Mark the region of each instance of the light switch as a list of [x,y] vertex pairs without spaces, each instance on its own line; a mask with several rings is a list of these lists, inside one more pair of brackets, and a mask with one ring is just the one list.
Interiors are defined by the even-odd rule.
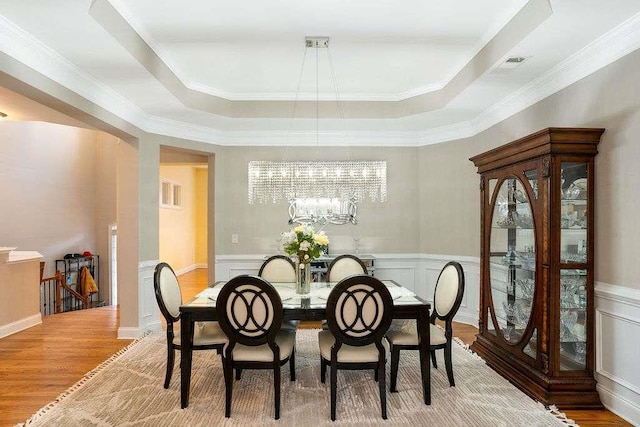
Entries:
[[233,244],[237,244],[239,242],[239,238],[237,233],[233,233],[231,237],[231,241]]

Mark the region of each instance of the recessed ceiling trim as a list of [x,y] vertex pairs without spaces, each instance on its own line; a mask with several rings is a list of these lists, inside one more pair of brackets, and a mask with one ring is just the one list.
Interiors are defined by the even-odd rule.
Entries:
[[[194,82],[187,82],[173,70],[167,57],[145,31],[127,11],[125,4],[117,0],[94,0],[88,13],[127,50],[144,67],[185,106],[227,117],[242,118],[266,117],[270,118],[289,117],[295,97],[295,93],[287,100],[262,99],[240,100],[222,97],[219,90],[203,85],[196,86],[197,90],[207,88],[205,92],[194,90]],[[345,118],[398,118],[443,108],[457,95],[492,66],[496,60],[552,14],[551,8],[547,0],[529,0],[468,62],[444,86],[440,83],[424,86],[432,91],[406,98],[398,94],[374,97],[367,95],[341,94],[342,113]],[[309,113],[304,113],[299,117],[315,117],[315,110],[307,109]],[[336,117],[337,113],[332,109],[325,110],[334,112],[322,117]],[[335,102],[334,99],[319,102]]]

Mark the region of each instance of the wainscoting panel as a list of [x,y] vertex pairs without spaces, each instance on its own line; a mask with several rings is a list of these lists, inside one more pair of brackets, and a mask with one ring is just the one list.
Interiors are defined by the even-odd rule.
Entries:
[[596,282],[596,313],[595,317],[596,327],[596,378],[601,399],[604,405],[609,409],[636,425],[640,425],[640,372],[637,361],[640,353],[640,291],[624,287]]
[[138,309],[139,327],[140,335],[150,331],[162,330],[161,315],[155,296],[154,284],[153,279],[155,267],[158,263],[157,259],[148,261],[139,262],[139,274],[138,283],[139,287],[138,298]]

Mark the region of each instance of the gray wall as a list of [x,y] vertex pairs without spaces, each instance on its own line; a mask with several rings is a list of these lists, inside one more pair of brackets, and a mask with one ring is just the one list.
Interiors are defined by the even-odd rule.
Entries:
[[[419,161],[417,148],[350,148],[328,147],[317,153],[315,149],[292,147],[287,149],[250,147],[236,148],[227,147],[219,150],[217,155],[216,216],[216,253],[222,255],[275,253],[277,240],[281,232],[289,229],[287,203],[271,204],[248,204],[247,193],[247,165],[250,160],[340,160],[359,159],[387,161],[388,186],[388,200],[380,205],[366,201],[360,204],[357,217],[358,225],[328,225],[324,228],[330,239],[330,251],[335,254],[342,252],[354,252],[354,236],[360,237],[361,253],[374,251],[380,253],[417,253],[420,248],[419,216],[416,196],[419,184],[417,180]],[[239,244],[231,244],[231,236],[234,232],[239,235]]]

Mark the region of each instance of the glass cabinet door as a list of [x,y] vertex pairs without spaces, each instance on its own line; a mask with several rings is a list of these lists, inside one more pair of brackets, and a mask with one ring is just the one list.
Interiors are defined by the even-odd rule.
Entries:
[[588,208],[588,196],[587,163],[579,162],[561,162],[560,258],[560,366],[560,370],[579,370],[586,369],[587,306],[587,270]]
[[490,242],[490,279],[492,304],[500,336],[511,345],[520,342],[530,319],[535,290],[535,270],[536,266],[534,225],[530,201],[522,181],[515,177],[506,178],[500,185],[493,209]]

